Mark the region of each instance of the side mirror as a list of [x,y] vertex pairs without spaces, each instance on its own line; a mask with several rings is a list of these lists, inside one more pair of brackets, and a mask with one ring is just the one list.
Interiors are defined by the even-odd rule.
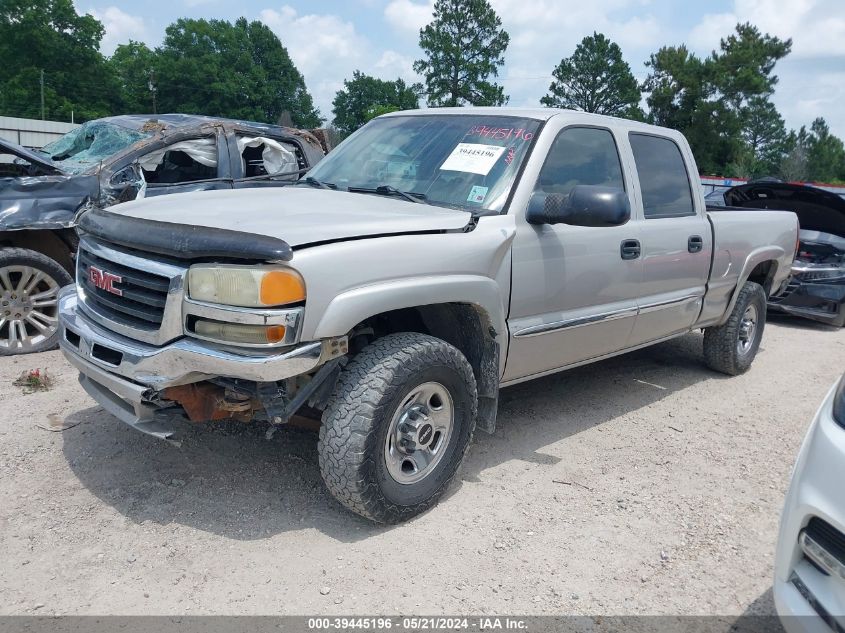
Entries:
[[563,223],[576,226],[595,227],[603,227],[624,225],[630,219],[631,211],[629,198],[623,190],[616,188],[588,185],[577,185],[566,195],[537,192],[533,194],[529,202],[526,217],[528,222],[535,225]]
[[108,182],[108,191],[107,195],[111,198],[108,204],[112,204],[134,200],[139,197],[144,190],[146,185],[140,165],[137,161],[112,174]]

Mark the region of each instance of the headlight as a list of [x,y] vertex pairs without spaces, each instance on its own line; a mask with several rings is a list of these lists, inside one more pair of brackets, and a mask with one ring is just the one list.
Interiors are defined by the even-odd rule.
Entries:
[[191,299],[212,303],[242,307],[255,308],[281,306],[304,301],[306,296],[304,280],[296,271],[286,268],[253,266],[249,267],[230,265],[198,265],[190,268],[188,275],[188,294]]

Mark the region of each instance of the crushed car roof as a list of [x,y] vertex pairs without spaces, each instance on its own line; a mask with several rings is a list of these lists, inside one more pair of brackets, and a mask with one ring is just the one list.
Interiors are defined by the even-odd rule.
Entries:
[[141,131],[158,131],[218,123],[237,125],[247,127],[270,130],[292,130],[293,128],[251,121],[189,114],[135,114],[131,115],[121,115],[103,118],[97,120],[107,122],[130,129]]

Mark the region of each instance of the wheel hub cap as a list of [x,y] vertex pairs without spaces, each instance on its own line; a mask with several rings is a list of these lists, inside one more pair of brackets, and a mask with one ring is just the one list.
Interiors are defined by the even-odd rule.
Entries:
[[754,305],[749,305],[744,312],[739,328],[738,341],[738,352],[743,353],[748,352],[754,342],[758,317],[757,309]]
[[409,484],[418,482],[432,472],[443,456],[452,430],[454,415],[454,407],[449,391],[439,383],[430,382],[415,387],[406,397],[393,415],[385,444],[384,456],[388,471],[392,478],[400,484]]
[[15,265],[0,268],[0,346],[13,350],[25,351],[51,337],[57,329],[57,300],[59,285],[53,278],[44,272],[32,267]]

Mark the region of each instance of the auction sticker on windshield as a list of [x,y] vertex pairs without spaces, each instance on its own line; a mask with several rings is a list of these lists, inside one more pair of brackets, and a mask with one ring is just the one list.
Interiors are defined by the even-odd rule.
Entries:
[[457,171],[482,175],[487,175],[500,157],[504,152],[506,148],[501,146],[469,143],[459,143],[440,167],[440,170]]

